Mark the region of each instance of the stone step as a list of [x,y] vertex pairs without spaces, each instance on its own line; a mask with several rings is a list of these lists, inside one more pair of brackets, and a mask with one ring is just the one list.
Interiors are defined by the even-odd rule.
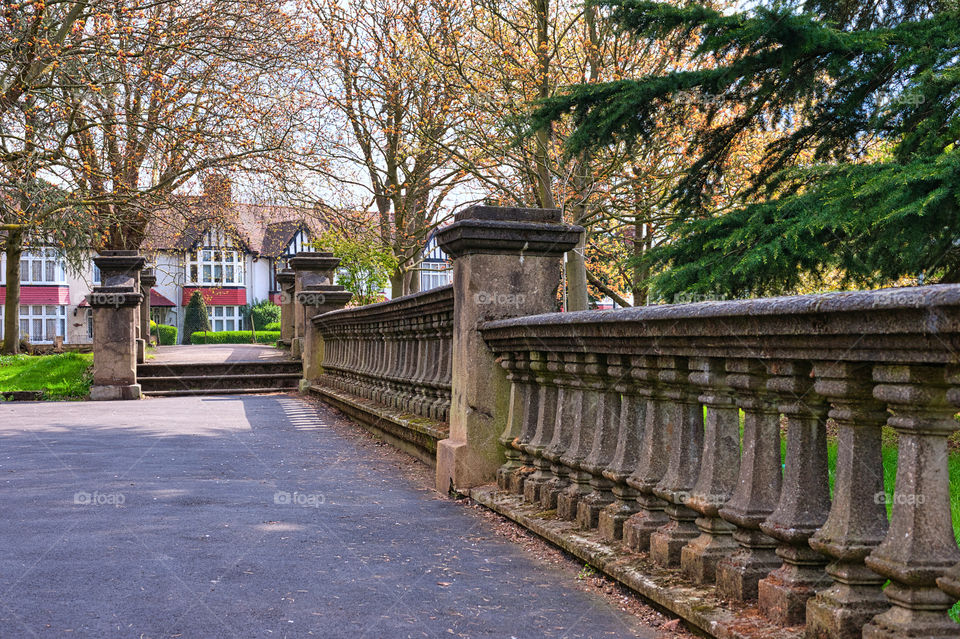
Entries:
[[296,388],[301,377],[302,373],[284,373],[213,375],[191,375],[152,377],[146,377],[138,380],[144,392],[186,389],[195,390],[210,390],[246,388]]
[[151,391],[143,391],[144,395],[150,397],[198,396],[199,395],[224,395],[247,394],[266,394],[271,393],[284,392],[293,389],[289,388],[230,388],[226,389],[187,389],[173,390]]
[[138,380],[156,377],[201,376],[214,376],[260,374],[300,374],[302,370],[302,363],[296,360],[279,359],[275,360],[235,362],[189,363],[158,363],[148,362],[138,365],[137,370]]

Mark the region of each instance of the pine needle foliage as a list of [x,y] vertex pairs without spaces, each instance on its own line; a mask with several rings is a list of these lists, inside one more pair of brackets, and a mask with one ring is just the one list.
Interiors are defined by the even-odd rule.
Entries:
[[[960,2],[771,2],[737,14],[698,4],[679,5],[638,0],[602,0],[612,22],[640,37],[693,45],[697,68],[608,83],[576,86],[540,103],[530,118],[534,130],[570,116],[576,128],[567,145],[571,153],[602,145],[643,143],[655,139],[660,118],[678,112],[677,95],[699,95],[710,125],[693,134],[689,147],[695,156],[690,169],[673,192],[670,204],[679,212],[660,246],[649,254],[658,272],[651,283],[662,298],[685,292],[705,292],[738,296],[794,291],[801,282],[838,274],[845,285],[878,286],[907,276],[932,281],[960,281],[960,37]],[[762,160],[742,205],[731,211],[711,211],[711,197],[722,184],[722,171],[737,140],[757,129],[781,131],[762,151]]]

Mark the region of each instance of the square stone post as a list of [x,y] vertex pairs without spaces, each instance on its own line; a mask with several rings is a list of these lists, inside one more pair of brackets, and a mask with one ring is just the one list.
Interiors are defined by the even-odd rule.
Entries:
[[281,342],[289,347],[294,336],[295,326],[294,310],[295,298],[295,276],[293,271],[288,268],[277,273],[276,279],[281,292],[281,335],[280,340]]
[[440,247],[454,259],[454,307],[452,391],[449,438],[438,442],[436,486],[439,492],[446,494],[452,488],[463,490],[495,481],[497,468],[503,463],[505,453],[498,437],[505,429],[510,387],[506,373],[486,345],[479,331],[480,326],[487,321],[552,312],[556,306],[562,255],[576,245],[583,228],[561,224],[561,211],[555,210],[474,206],[456,215],[454,223],[440,230],[437,236]]
[[156,283],[156,277],[153,269],[144,269],[140,274],[140,291],[143,298],[139,308],[140,336],[137,346],[137,362],[142,364],[145,360],[146,348],[150,343],[150,317],[151,313],[150,298],[150,290]]
[[313,287],[333,284],[334,271],[341,261],[331,253],[321,252],[301,252],[290,259],[289,263],[294,275],[293,326],[294,330],[291,340],[291,355],[296,358],[301,358],[303,350],[307,315],[304,304],[297,301],[297,295]]
[[315,323],[321,320],[322,314],[343,308],[354,295],[341,286],[325,285],[317,285],[297,294],[297,304],[303,307],[307,320],[302,350],[303,376],[300,385],[300,390],[305,391],[322,373],[322,364],[324,356],[324,341]]
[[90,394],[91,400],[139,399],[141,394],[136,378],[137,348],[136,342],[139,325],[138,309],[142,300],[140,289],[139,274],[146,260],[135,251],[105,251],[93,260],[102,272],[102,285],[94,288],[87,301],[93,309],[94,333],[93,345],[94,353],[93,381]]

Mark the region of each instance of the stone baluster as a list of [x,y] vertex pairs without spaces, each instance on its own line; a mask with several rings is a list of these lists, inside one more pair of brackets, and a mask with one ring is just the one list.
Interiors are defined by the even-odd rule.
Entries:
[[599,401],[596,413],[594,433],[590,452],[582,464],[582,468],[591,475],[590,482],[591,492],[578,502],[577,520],[580,527],[585,530],[598,527],[599,517],[603,509],[614,501],[612,490],[614,482],[602,474],[612,461],[616,450],[620,420],[620,394],[617,387],[618,375],[621,371],[616,357],[612,357],[610,365],[605,361],[588,367],[588,373],[592,373],[593,379],[592,384]]
[[541,489],[551,478],[550,461],[542,454],[553,438],[557,406],[557,390],[548,367],[548,360],[546,354],[538,352],[531,352],[531,370],[536,375],[534,379],[538,395],[536,427],[533,437],[523,450],[531,457],[535,471],[524,481],[524,499],[532,503],[541,503]]
[[600,357],[595,354],[586,354],[574,368],[573,378],[570,382],[570,402],[573,413],[573,432],[570,445],[559,460],[570,470],[569,476],[570,484],[557,498],[557,517],[566,520],[576,520],[579,501],[591,492],[590,487],[591,475],[583,466],[593,444],[593,434],[597,424],[602,394],[598,392],[595,376],[588,375],[588,370],[597,365]]
[[863,639],[884,639],[922,637],[960,637],[960,627],[946,615],[956,598],[937,588],[937,578],[960,560],[960,554],[954,534],[951,517],[947,438],[959,427],[954,417],[956,409],[949,401],[948,393],[953,381],[944,366],[879,365],[874,368],[874,397],[887,403],[892,413],[887,423],[898,432],[898,466],[890,526],[884,541],[865,559],[868,567],[891,581],[883,592],[892,605],[889,610],[872,619],[863,629]]
[[690,381],[703,388],[698,400],[706,406],[704,442],[700,472],[687,506],[700,514],[695,523],[702,534],[681,549],[681,567],[685,576],[696,584],[714,583],[716,576],[716,565],[723,558],[733,554],[739,546],[732,538],[734,527],[719,516],[719,510],[730,499],[738,478],[740,463],[739,411],[734,402],[732,389],[727,384],[723,360],[718,358],[697,358],[690,361]]
[[816,392],[830,401],[832,407],[829,414],[837,426],[837,455],[833,499],[827,521],[808,541],[812,548],[834,560],[825,569],[834,582],[831,587],[818,593],[806,603],[806,635],[811,639],[858,639],[866,622],[889,607],[881,591],[884,579],[865,566],[864,559],[884,539],[887,529],[881,439],[881,428],[887,418],[886,406],[872,397],[871,365],[839,363],[816,363],[813,368]]
[[737,485],[729,501],[719,512],[722,518],[736,526],[733,537],[741,547],[733,554],[717,563],[716,575],[717,590],[721,596],[738,601],[756,600],[758,593],[758,581],[781,564],[775,553],[776,541],[760,531],[760,524],[776,509],[781,489],[781,457],[779,413],[775,397],[766,387],[768,376],[763,366],[752,360],[732,360],[727,362],[728,384],[737,391],[737,404],[744,412],[744,425],[742,441],[742,453]]
[[655,358],[639,356],[632,358],[631,377],[648,395],[644,416],[643,438],[636,470],[627,479],[627,484],[638,492],[637,502],[638,512],[630,517],[623,525],[623,539],[626,546],[635,551],[649,551],[651,534],[670,520],[664,512],[667,503],[653,492],[665,474],[671,452],[673,437],[672,429],[673,421],[668,418],[669,404],[658,385],[659,377]]
[[690,383],[686,360],[682,358],[664,357],[659,360],[660,372],[659,377],[664,389],[664,395],[671,402],[672,410],[667,414],[674,423],[672,427],[673,437],[666,474],[654,489],[654,493],[668,503],[664,510],[671,521],[652,534],[651,539],[650,556],[657,564],[667,567],[679,567],[682,548],[700,534],[694,522],[698,513],[687,507],[686,502],[698,478],[704,435],[703,410],[698,398],[697,388]]
[[500,489],[506,491],[510,491],[510,479],[523,465],[524,453],[514,447],[513,443],[519,435],[522,428],[522,421],[524,413],[522,405],[522,395],[518,387],[520,374],[518,368],[516,353],[510,352],[504,352],[499,355],[499,363],[507,372],[507,378],[510,384],[508,404],[508,414],[505,428],[499,439],[505,451],[506,462],[497,470],[497,484]]
[[517,361],[517,387],[520,393],[521,423],[519,433],[511,444],[521,455],[521,467],[515,470],[509,477],[509,492],[523,496],[524,492],[524,483],[526,479],[533,471],[532,459],[526,450],[535,433],[537,422],[539,393],[535,383],[535,375],[531,368],[530,352],[516,353]]
[[572,440],[574,422],[568,401],[569,393],[567,383],[571,377],[567,372],[565,360],[576,356],[571,354],[563,355],[547,353],[547,372],[553,376],[548,378],[556,388],[556,408],[553,434],[549,443],[542,453],[543,457],[550,462],[550,477],[540,489],[541,505],[546,510],[557,509],[557,496],[569,486],[569,470],[559,461]]
[[636,500],[639,493],[625,482],[636,469],[643,435],[644,418],[647,399],[639,394],[629,378],[630,368],[630,357],[607,356],[608,374],[617,381],[615,388],[620,396],[620,405],[618,417],[616,447],[611,462],[603,471],[603,475],[613,483],[611,491],[615,500],[599,514],[598,527],[600,534],[609,541],[620,540],[623,536],[623,523],[637,512]]
[[774,375],[767,385],[780,396],[779,409],[786,419],[786,457],[782,488],[777,508],[761,526],[762,531],[780,542],[775,553],[783,560],[783,564],[758,583],[759,606],[768,619],[780,625],[791,626],[803,624],[806,616],[806,603],[815,593],[830,584],[824,569],[829,559],[809,546],[809,539],[826,521],[830,507],[826,429],[827,403],[815,392],[811,366],[805,362],[772,362],[770,369]]

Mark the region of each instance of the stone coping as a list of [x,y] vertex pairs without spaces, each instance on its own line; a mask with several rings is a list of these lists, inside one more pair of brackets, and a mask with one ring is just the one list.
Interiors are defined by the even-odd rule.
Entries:
[[494,219],[464,219],[441,229],[437,234],[438,245],[449,255],[454,258],[472,254],[550,256],[559,256],[575,247],[584,229],[580,226]]
[[487,322],[481,328],[485,340],[495,351],[520,350],[649,355],[785,358],[850,361],[884,361],[928,363],[960,363],[960,285],[944,285],[758,299],[654,306],[612,310],[546,314]]
[[341,411],[362,426],[386,438],[391,444],[426,463],[431,466],[435,465],[437,442],[448,437],[449,429],[447,423],[437,422],[421,416],[392,409],[372,400],[358,397],[317,383],[310,386],[309,390],[327,404]]
[[757,608],[722,600],[717,595],[713,585],[697,586],[683,580],[676,569],[666,569],[656,565],[644,554],[631,553],[602,539],[597,530],[585,531],[578,529],[576,523],[557,519],[555,511],[543,511],[540,506],[525,503],[521,497],[500,491],[494,485],[473,488],[469,494],[473,500],[510,519],[616,580],[658,606],[680,617],[706,635],[719,639],[803,639],[802,627],[785,627],[775,626],[765,619]]
[[473,205],[455,214],[454,219],[457,222],[464,220],[488,220],[522,222],[549,224],[560,224],[562,220],[562,213],[560,209],[525,208],[482,205]]
[[412,316],[418,317],[428,313],[452,313],[454,296],[452,284],[427,291],[417,293],[370,305],[333,311],[314,317],[312,321],[319,326],[331,326],[365,322],[373,322]]

